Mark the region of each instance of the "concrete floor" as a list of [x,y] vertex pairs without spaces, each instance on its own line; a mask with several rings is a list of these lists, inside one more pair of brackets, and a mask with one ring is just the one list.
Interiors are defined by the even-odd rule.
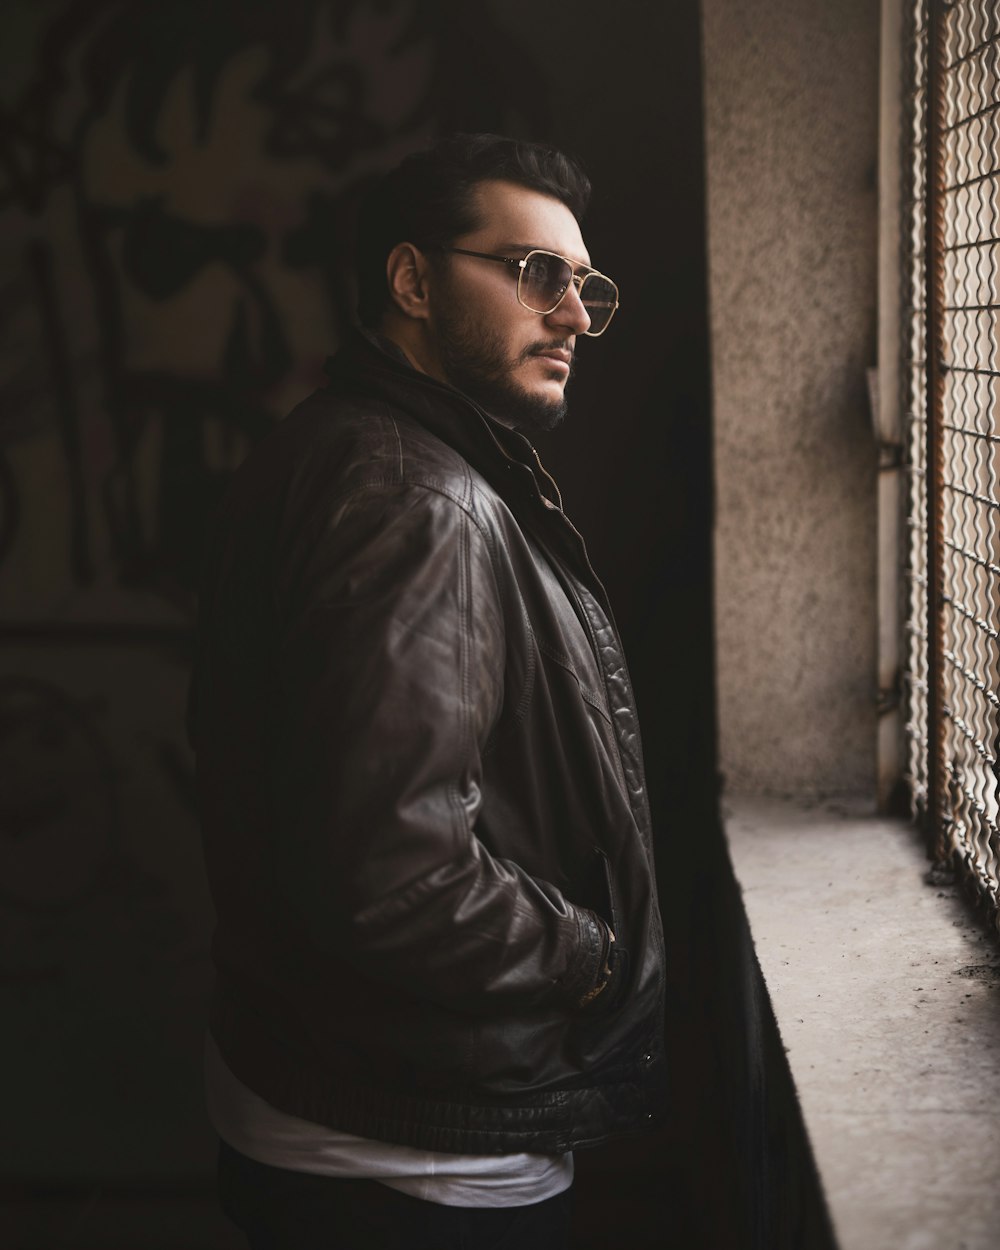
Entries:
[[851,803],[815,805],[735,797],[726,801],[725,826],[758,957],[775,1012],[841,1250],[993,1250],[1000,1242],[1000,950],[954,886],[928,885],[924,879],[929,865],[914,830],[903,822],[875,818]]

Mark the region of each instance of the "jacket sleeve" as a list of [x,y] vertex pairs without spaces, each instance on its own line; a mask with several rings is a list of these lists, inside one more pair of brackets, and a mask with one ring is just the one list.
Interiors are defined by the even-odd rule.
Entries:
[[280,651],[276,769],[273,787],[277,826],[273,865],[281,904],[321,950],[406,993],[470,1012],[499,1013],[545,1004],[576,1010],[605,979],[608,961],[608,929],[594,913],[571,904],[557,888],[490,854],[474,834],[481,801],[481,750],[503,705],[504,633],[496,582],[485,537],[466,511],[449,496],[422,486],[388,486],[357,491],[339,504],[307,551],[290,552],[288,580],[277,596],[285,617]]

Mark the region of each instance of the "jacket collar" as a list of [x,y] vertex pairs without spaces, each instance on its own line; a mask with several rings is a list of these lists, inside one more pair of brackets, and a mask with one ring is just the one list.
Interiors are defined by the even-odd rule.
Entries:
[[332,391],[377,397],[410,416],[455,450],[490,483],[518,519],[546,548],[556,551],[597,596],[609,618],[612,612],[603,586],[591,566],[583,538],[564,514],[557,485],[542,465],[531,443],[523,435],[500,424],[465,394],[414,369],[395,344],[369,332],[353,329],[338,354],[327,361],[326,368]]
[[327,361],[326,368],[332,390],[376,394],[409,414],[459,453],[505,497],[509,493],[511,461],[518,468],[514,478],[522,485],[528,481],[540,497],[562,509],[557,485],[542,465],[529,439],[497,421],[461,391],[415,370],[395,343],[374,332],[353,328],[339,352]]

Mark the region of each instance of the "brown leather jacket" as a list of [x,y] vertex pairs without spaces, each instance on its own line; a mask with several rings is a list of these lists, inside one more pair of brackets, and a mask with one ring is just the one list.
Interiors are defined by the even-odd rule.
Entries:
[[562,1151],[642,1126],[657,1115],[663,1086],[663,955],[638,728],[626,667],[604,593],[527,440],[498,425],[458,392],[413,371],[360,337],[331,364],[331,387],[310,397],[256,446],[233,481],[207,553],[192,710],[207,865],[218,917],[212,1033],[234,1074],[276,1107],[359,1135],[448,1152]]

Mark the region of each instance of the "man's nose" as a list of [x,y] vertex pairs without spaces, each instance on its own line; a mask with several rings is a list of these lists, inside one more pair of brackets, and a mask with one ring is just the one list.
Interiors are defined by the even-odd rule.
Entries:
[[585,333],[590,327],[591,319],[580,297],[578,284],[573,280],[562,299],[555,309],[545,317],[552,324],[566,329],[575,334]]

